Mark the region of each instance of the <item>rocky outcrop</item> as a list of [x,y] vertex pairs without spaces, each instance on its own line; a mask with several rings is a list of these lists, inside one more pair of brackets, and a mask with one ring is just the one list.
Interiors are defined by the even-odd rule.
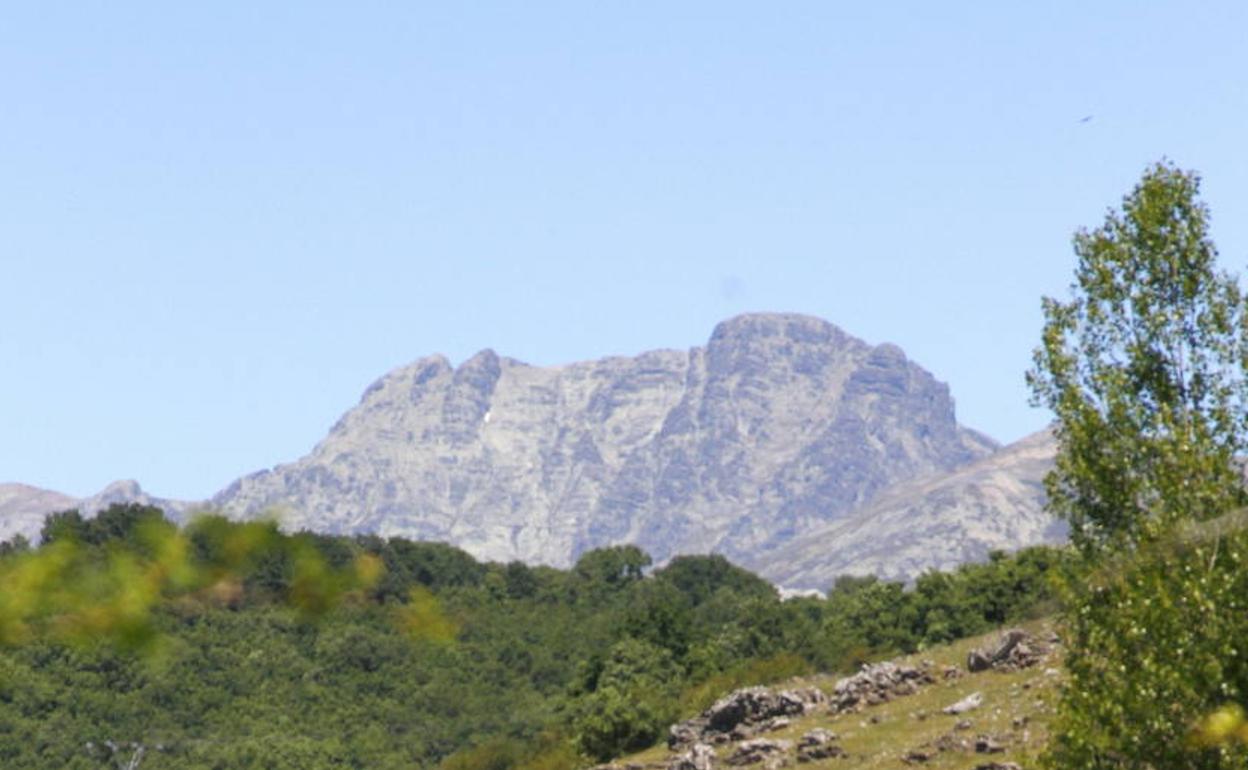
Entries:
[[992,669],[1006,671],[1013,671],[1034,666],[1043,660],[1049,651],[1049,645],[1020,629],[1010,629],[1005,631],[995,645],[990,648],[971,650],[968,654],[967,669],[972,672],[982,671]]
[[672,725],[669,730],[668,747],[673,750],[702,743],[715,744],[745,740],[779,726],[787,726],[788,722],[777,724],[780,720],[805,713],[826,702],[823,692],[814,687],[776,691],[763,687],[752,687],[737,690],[725,696],[694,718]]
[[635,543],[660,560],[675,554],[717,551],[748,567],[814,528],[843,521],[899,482],[960,468],[994,451],[994,442],[957,424],[949,389],[891,345],[870,346],[824,321],[801,315],[757,314],[734,318],[717,326],[706,346],[542,368],[483,351],[457,367],[438,355],[395,370],[378,380],[306,458],[240,479],[215,497],[214,503],[232,515],[251,516],[277,508],[288,526],[333,533],[373,532],[454,543],[480,558],[567,566],[587,549],[617,543]]
[[836,683],[830,701],[830,710],[836,713],[856,711],[866,706],[878,705],[899,697],[914,694],[921,687],[936,681],[930,670],[930,666],[918,667],[890,662],[864,665],[858,673],[840,680]]

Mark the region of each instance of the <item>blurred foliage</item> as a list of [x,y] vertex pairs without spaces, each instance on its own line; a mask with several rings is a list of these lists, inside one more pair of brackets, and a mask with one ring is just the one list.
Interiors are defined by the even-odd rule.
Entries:
[[845,578],[824,598],[781,601],[772,585],[718,556],[682,556],[649,573],[650,556],[627,545],[588,552],[569,570],[511,564],[482,564],[452,546],[372,536],[347,537],[281,532],[273,522],[233,522],[219,516],[201,517],[180,530],[153,509],[118,505],[89,520],[69,512],[51,517],[38,549],[14,540],[0,553],[0,768],[97,768],[123,765],[142,749],[141,768],[505,768],[517,770],[566,770],[659,740],[670,723],[734,687],[777,681],[815,669],[846,669],[865,656],[910,651],[1026,616],[1050,596],[1045,577],[1064,556],[1053,549],[1034,549],[919,579],[912,588],[873,579]]
[[1066,664],[1069,674],[1056,720],[1049,760],[1052,767],[1126,768],[1143,766],[1223,769],[1248,767],[1248,746],[1231,739],[1248,733],[1230,718],[1239,713],[1237,704],[1248,702],[1248,660],[1243,653],[1248,631],[1248,531],[1203,540],[1174,537],[1152,541],[1131,553],[1106,558],[1099,568],[1073,568],[1062,590],[1070,634]]

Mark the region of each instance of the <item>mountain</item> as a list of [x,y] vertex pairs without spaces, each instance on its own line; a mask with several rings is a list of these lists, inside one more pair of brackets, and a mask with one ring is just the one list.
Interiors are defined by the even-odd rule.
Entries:
[[52,513],[76,509],[88,517],[115,503],[135,503],[162,508],[171,519],[180,520],[195,506],[190,502],[154,497],[145,492],[135,480],[124,480],[111,483],[95,495],[85,498],[76,498],[60,493],[17,483],[0,484],[0,543],[20,534],[32,542],[36,541],[46,516]]
[[635,543],[661,561],[675,554],[716,551],[750,567],[807,532],[863,520],[857,515],[898,483],[939,476],[987,458],[998,448],[993,440],[958,425],[948,388],[890,344],[871,346],[821,319],[794,314],[750,314],[719,323],[706,345],[685,351],[662,350],[553,367],[536,367],[484,350],[455,368],[442,356],[431,356],[394,370],[371,385],[311,453],[297,461],[241,478],[211,501],[230,515],[251,516],[276,508],[286,526],[335,533],[369,532],[451,542],[480,558],[567,566],[587,549],[615,543]]
[[73,508],[76,500],[66,495],[56,492],[18,483],[0,483],[0,542],[6,541],[19,534],[33,542],[37,537],[46,516],[54,512]]
[[967,562],[984,560],[990,550],[1012,550],[1027,546],[1064,541],[1066,534],[1065,526],[1044,511],[1043,477],[1052,467],[1057,443],[1047,429],[1023,439],[990,456],[955,471],[902,482],[881,493],[874,501],[842,520],[811,529],[754,565],[761,574],[789,589],[814,588],[827,589],[839,574],[874,574],[885,578],[910,579],[929,569],[948,570]]

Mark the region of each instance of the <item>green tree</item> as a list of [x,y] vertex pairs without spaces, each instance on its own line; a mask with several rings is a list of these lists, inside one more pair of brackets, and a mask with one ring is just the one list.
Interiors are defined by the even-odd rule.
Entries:
[[1121,212],[1111,211],[1100,229],[1077,232],[1073,242],[1078,261],[1070,302],[1044,298],[1045,327],[1028,379],[1034,403],[1052,409],[1059,448],[1055,470],[1045,479],[1050,509],[1070,522],[1075,543],[1087,550],[1106,544],[1131,543],[1178,520],[1213,517],[1245,501],[1235,457],[1244,450],[1248,412],[1248,350],[1243,299],[1235,278],[1216,268],[1216,249],[1208,236],[1208,208],[1198,200],[1199,176],[1163,162],[1149,168],[1133,191],[1124,199]]
[[1058,447],[1057,464],[1046,480],[1050,510],[1068,520],[1081,556],[1065,584],[1069,682],[1064,690],[1047,762],[1052,768],[1243,767],[1244,753],[1195,745],[1187,739],[1198,719],[1226,701],[1242,698],[1246,683],[1238,649],[1248,625],[1242,618],[1244,536],[1191,537],[1191,528],[1228,512],[1246,501],[1237,460],[1245,448],[1248,389],[1244,302],[1236,279],[1216,268],[1216,250],[1208,236],[1208,209],[1198,200],[1199,176],[1164,162],[1154,165],[1098,230],[1078,232],[1073,240],[1078,263],[1070,302],[1044,299],[1045,328],[1029,379],[1035,403],[1053,410]]

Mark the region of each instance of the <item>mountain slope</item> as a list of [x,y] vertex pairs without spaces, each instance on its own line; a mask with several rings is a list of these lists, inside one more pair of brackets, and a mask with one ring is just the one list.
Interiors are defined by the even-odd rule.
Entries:
[[954,471],[904,482],[891,488],[848,518],[812,529],[754,565],[763,576],[788,588],[827,588],[839,574],[874,574],[886,578],[909,579],[929,569],[946,570],[963,563],[982,560],[994,549],[1012,550],[1032,545],[1059,542],[1065,539],[1064,526],[1044,511],[1043,478],[1053,464],[1057,444],[1047,429],[1025,438],[977,462]]
[[213,503],[232,515],[251,516],[277,506],[287,527],[340,533],[368,531],[455,543],[479,558],[567,565],[587,549],[613,543],[636,543],[660,560],[678,553],[718,551],[748,566],[805,530],[844,519],[897,482],[955,469],[992,453],[994,442],[957,424],[949,389],[891,345],[870,346],[820,319],[790,314],[757,314],[736,317],[718,325],[706,346],[541,368],[483,351],[456,368],[437,355],[395,370],[378,380],[306,458],[240,479],[214,498]]
[[8,540],[19,534],[32,541],[36,539],[46,516],[57,511],[73,508],[76,500],[66,495],[56,492],[18,483],[0,483],[0,542]]
[[0,484],[0,543],[20,534],[33,543],[37,540],[45,518],[52,513],[73,509],[79,510],[84,516],[90,516],[115,503],[134,503],[162,508],[171,519],[180,520],[195,506],[189,502],[154,497],[148,494],[134,480],[124,480],[111,483],[95,495],[85,498],[76,498],[57,492],[17,483]]

